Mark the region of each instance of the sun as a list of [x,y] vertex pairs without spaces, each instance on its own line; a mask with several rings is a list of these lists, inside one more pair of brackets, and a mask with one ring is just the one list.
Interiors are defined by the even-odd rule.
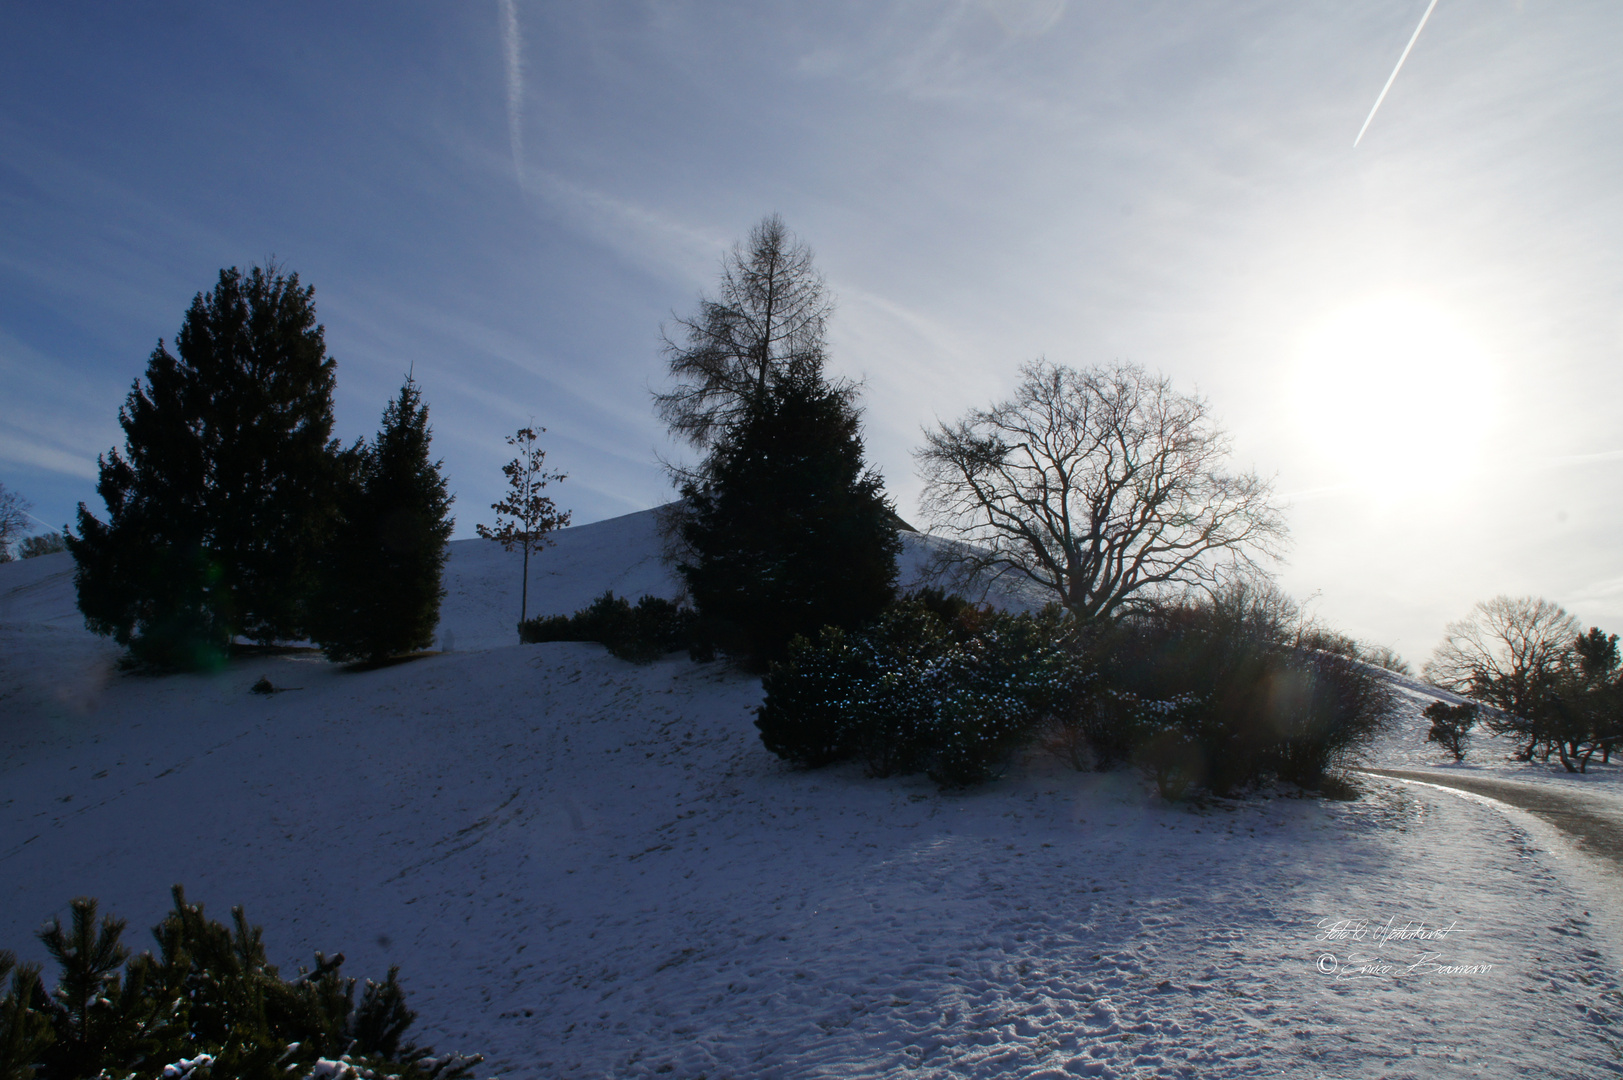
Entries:
[[1386,491],[1446,485],[1475,469],[1493,402],[1492,369],[1484,350],[1447,312],[1414,297],[1393,294],[1360,302],[1329,317],[1310,334],[1300,354],[1294,409],[1303,432],[1319,451],[1357,481]]

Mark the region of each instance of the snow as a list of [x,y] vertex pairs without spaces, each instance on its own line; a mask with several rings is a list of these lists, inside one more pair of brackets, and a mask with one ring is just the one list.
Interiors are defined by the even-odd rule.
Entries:
[[[519,557],[475,540],[454,544],[443,627],[453,651],[376,671],[344,672],[308,653],[250,659],[212,675],[156,678],[115,674],[116,649],[84,632],[72,608],[71,561],[64,554],[0,566],[0,945],[43,961],[34,930],[79,894],[130,920],[132,945],[162,916],[174,881],[217,916],[242,903],[286,971],[319,949],[346,953],[348,974],[378,976],[398,962],[422,1041],[488,1056],[483,1070],[505,1076],[915,1077],[1577,1077],[1619,1073],[1619,953],[1600,925],[1602,896],[1547,831],[1482,799],[1372,779],[1357,802],[1276,797],[1168,807],[1133,773],[1079,774],[1037,754],[982,790],[944,795],[923,779],[868,780],[855,768],[796,773],[763,751],[752,724],[760,681],[677,657],[639,668],[586,644],[514,645]],[[531,565],[531,613],[571,612],[601,593],[676,595],[650,512],[564,531]],[[1407,720],[1373,757],[1384,765],[1431,765],[1448,756],[1424,745],[1417,697]],[[1387,922],[1448,930],[1440,940],[1377,940]],[[287,693],[250,695],[262,675]],[[929,543],[908,537],[911,568]]]

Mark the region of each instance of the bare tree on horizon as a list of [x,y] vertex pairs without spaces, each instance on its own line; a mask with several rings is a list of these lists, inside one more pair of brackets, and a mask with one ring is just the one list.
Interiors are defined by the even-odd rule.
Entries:
[[779,380],[820,377],[825,354],[826,325],[833,308],[823,277],[814,267],[813,252],[793,234],[775,212],[754,225],[745,244],[736,245],[724,259],[715,296],[701,296],[695,314],[675,317],[674,324],[661,332],[674,388],[655,394],[656,411],[675,437],[706,450]]
[[1172,591],[1217,588],[1264,571],[1259,559],[1278,557],[1288,534],[1269,482],[1252,473],[1229,474],[1222,469],[1230,449],[1226,435],[1210,421],[1204,400],[1176,392],[1167,380],[1130,363],[1079,370],[1040,361],[1026,365],[1013,398],[926,432],[926,445],[915,452],[925,482],[924,507],[960,543],[943,550],[936,569],[952,578],[990,583],[1010,576],[1064,606],[1080,619],[1110,617]]

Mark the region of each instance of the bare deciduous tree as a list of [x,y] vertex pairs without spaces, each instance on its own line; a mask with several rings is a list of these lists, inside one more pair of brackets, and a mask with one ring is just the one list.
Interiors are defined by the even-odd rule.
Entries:
[[1495,732],[1513,735],[1525,743],[1516,756],[1529,761],[1546,734],[1543,718],[1545,699],[1575,663],[1574,644],[1581,626],[1560,606],[1543,598],[1500,596],[1477,604],[1465,619],[1447,625],[1445,637],[1423,669],[1422,675],[1431,684],[1466,695],[1501,711],[1505,715],[1488,723]]
[[729,429],[778,379],[820,376],[824,356],[826,323],[832,309],[821,274],[813,266],[813,252],[790,232],[780,216],[772,213],[752,229],[746,245],[736,246],[724,260],[715,298],[701,297],[696,314],[679,318],[664,333],[664,349],[675,388],[655,395],[657,413],[677,436],[700,448],[709,447],[721,431]]
[[924,503],[937,522],[965,543],[953,547],[945,569],[983,581],[1011,577],[1031,583],[1082,619],[1113,616],[1170,591],[1212,589],[1262,571],[1260,559],[1277,557],[1288,533],[1268,482],[1251,473],[1231,474],[1222,470],[1230,449],[1226,436],[1210,422],[1203,399],[1175,392],[1166,379],[1129,364],[1078,370],[1041,361],[1023,367],[1023,379],[1012,399],[926,432],[926,445],[916,453],[926,485]]
[[12,561],[11,545],[30,527],[29,502],[17,493],[6,489],[4,484],[0,484],[0,562]]

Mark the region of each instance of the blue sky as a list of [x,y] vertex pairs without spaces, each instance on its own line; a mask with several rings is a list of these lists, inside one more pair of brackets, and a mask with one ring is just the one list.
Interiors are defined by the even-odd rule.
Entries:
[[408,366],[424,386],[463,537],[499,494],[505,434],[531,419],[548,428],[549,464],[570,474],[555,496],[583,522],[650,506],[670,497],[655,455],[673,453],[648,405],[662,374],[658,331],[712,282],[722,253],[772,210],[814,248],[839,305],[831,333],[834,369],[865,380],[869,448],[906,517],[918,517],[912,458],[921,426],[1007,393],[1020,363],[1038,356],[1076,365],[1134,360],[1204,395],[1233,438],[1236,463],[1277,477],[1295,540],[1281,580],[1329,622],[1423,660],[1449,620],[1494,593],[1547,595],[1587,621],[1623,631],[1623,566],[1619,565],[1623,295],[1623,69],[1615,63],[1623,8],[1584,0],[1442,0],[1360,147],[1351,142],[1426,6],[1422,0],[1131,3],[1048,0],[829,3],[87,4],[0,3],[0,479],[54,525],[93,495],[95,456],[121,441],[115,412],[153,347],[223,267],[279,258],[311,284],[339,371],[338,434],[368,434]]

